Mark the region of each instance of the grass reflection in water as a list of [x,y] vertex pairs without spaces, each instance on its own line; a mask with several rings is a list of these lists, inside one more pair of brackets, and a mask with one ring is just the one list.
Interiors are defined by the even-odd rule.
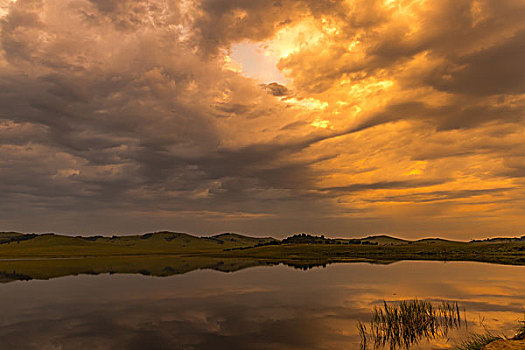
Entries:
[[371,321],[368,325],[359,322],[358,327],[361,338],[361,350],[389,348],[393,350],[400,348],[408,349],[417,344],[423,339],[434,339],[447,336],[449,330],[461,327],[463,322],[466,327],[466,321],[462,321],[460,314],[460,309],[457,302],[452,303],[444,301],[436,305],[426,301],[415,300],[403,301],[396,304],[388,304],[385,300],[381,307],[375,307]]

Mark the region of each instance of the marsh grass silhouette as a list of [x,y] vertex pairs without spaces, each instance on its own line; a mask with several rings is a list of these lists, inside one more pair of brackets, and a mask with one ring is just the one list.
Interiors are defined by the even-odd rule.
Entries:
[[361,340],[361,350],[390,348],[389,349],[393,350],[400,348],[408,349],[413,346],[418,344],[422,339],[434,339],[442,337],[446,337],[449,331],[461,327],[466,322],[461,319],[459,306],[457,302],[451,303],[444,301],[436,305],[426,301],[422,301],[417,300],[402,301],[398,304],[388,304],[385,300],[380,308],[375,306],[371,321],[368,326],[360,322],[357,325]]

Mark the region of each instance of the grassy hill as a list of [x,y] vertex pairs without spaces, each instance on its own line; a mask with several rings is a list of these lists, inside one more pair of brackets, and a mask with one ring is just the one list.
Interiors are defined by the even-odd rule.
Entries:
[[248,237],[232,234],[225,234],[209,237],[198,237],[183,233],[167,232],[166,231],[132,236],[117,236],[109,237],[97,236],[83,237],[79,236],[75,237],[52,234],[32,235],[16,234],[11,232],[7,233],[0,233],[0,259],[14,258],[47,257],[100,256],[145,255],[190,254],[201,252],[218,251],[228,248],[234,248],[262,244],[274,239]]
[[224,243],[230,244],[241,245],[239,246],[253,245],[270,242],[276,240],[271,237],[259,238],[246,236],[234,233],[224,233],[216,235],[209,237],[200,237],[206,239],[215,239]]

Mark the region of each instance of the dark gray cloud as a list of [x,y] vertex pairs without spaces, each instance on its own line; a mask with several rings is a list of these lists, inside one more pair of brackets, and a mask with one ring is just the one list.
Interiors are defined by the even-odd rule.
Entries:
[[354,184],[346,186],[342,186],[323,188],[319,190],[324,191],[349,192],[354,192],[370,190],[381,189],[395,189],[416,188],[429,186],[446,183],[448,181],[446,180],[422,181],[418,180],[414,180],[410,181],[385,181],[373,183],[361,184]]
[[485,96],[490,95],[521,94],[525,93],[525,75],[524,71],[525,53],[525,31],[521,31],[514,34],[509,38],[490,47],[482,48],[474,53],[459,57],[433,76],[428,77],[429,83],[439,89],[452,92]]
[[290,94],[290,92],[286,87],[286,86],[274,82],[272,83],[263,85],[263,86],[266,91],[274,96],[283,97],[281,96],[286,96]]

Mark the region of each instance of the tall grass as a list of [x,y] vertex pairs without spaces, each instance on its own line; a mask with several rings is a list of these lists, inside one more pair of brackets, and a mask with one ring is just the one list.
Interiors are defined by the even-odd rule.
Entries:
[[488,332],[482,334],[473,334],[469,336],[469,338],[459,345],[457,346],[457,350],[481,350],[488,344],[494,341],[502,338],[494,335]]
[[459,305],[455,302],[451,303],[444,301],[436,305],[427,301],[414,300],[402,301],[398,304],[389,304],[384,300],[382,307],[375,307],[371,320],[368,327],[359,321],[358,328],[361,339],[361,349],[363,350],[371,348],[375,349],[386,348],[393,350],[400,348],[409,349],[411,346],[416,345],[423,339],[432,339],[446,336],[450,329],[459,328],[462,324]]
[[525,339],[525,318],[519,321],[519,325],[516,330],[516,334],[512,338],[508,338],[503,336],[498,336],[493,334],[485,328],[484,334],[471,334],[467,340],[463,341],[459,346],[458,344],[457,350],[482,350],[488,344],[496,340],[505,339],[512,341],[513,340],[521,340]]

